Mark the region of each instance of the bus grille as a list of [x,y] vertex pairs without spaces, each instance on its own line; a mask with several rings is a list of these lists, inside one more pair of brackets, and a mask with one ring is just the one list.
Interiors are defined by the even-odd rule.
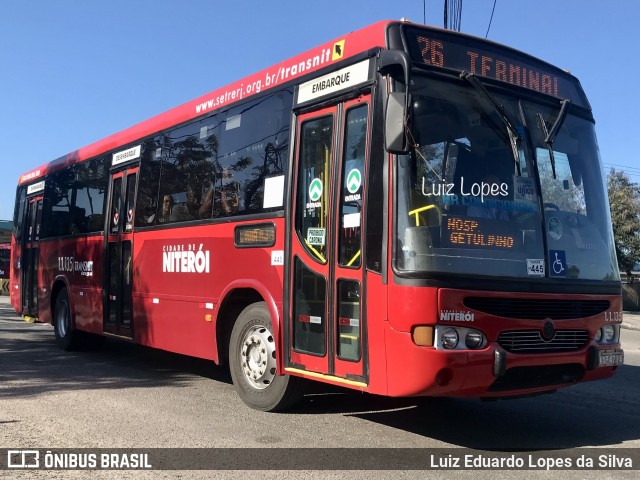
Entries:
[[522,330],[520,331],[506,331],[501,333],[498,338],[498,343],[507,351],[513,353],[547,353],[575,351],[580,349],[585,346],[588,340],[588,332],[583,330],[557,330],[553,338],[546,342],[542,337],[540,332],[536,330]]
[[549,319],[558,320],[584,318],[599,314],[609,309],[611,303],[607,300],[581,300],[505,298],[465,297],[464,304],[467,308],[493,315],[507,318],[526,319]]

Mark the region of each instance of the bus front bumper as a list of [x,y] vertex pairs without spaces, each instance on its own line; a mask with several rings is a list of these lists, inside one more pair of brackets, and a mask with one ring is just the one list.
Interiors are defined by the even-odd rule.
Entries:
[[586,346],[577,351],[557,353],[516,354],[508,352],[495,342],[491,342],[481,350],[437,350],[433,347],[422,347],[415,345],[409,333],[401,332],[388,328],[386,333],[387,351],[402,352],[387,359],[388,396],[502,397],[519,396],[546,392],[581,382],[609,378],[622,363],[624,354],[618,345],[603,346],[592,341]]

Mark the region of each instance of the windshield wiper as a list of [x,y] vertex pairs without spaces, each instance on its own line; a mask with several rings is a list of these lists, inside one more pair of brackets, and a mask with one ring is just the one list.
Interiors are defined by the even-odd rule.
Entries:
[[544,141],[548,149],[552,170],[553,178],[556,179],[555,156],[554,158],[553,144],[562,125],[566,117],[569,103],[568,99],[561,100],[561,109],[550,131],[549,129],[548,131],[546,123],[541,113],[538,113],[538,118],[545,137]]
[[505,112],[503,108],[475,75],[464,70],[460,75],[461,78],[467,81],[488,100],[500,117],[507,129],[518,176],[521,176],[519,152],[519,143],[522,139],[522,137],[510,119]]
[[561,101],[561,108],[559,113],[551,129],[548,133],[545,139],[545,143],[549,144],[553,144],[562,125],[566,116],[570,100],[566,99]]

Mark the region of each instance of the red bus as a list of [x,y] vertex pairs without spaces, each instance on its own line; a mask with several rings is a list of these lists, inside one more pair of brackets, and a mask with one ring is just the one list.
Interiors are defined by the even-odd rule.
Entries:
[[384,21],[353,32],[25,173],[19,179],[14,220],[11,298],[17,312],[53,324],[58,345],[65,350],[97,343],[106,336],[228,364],[241,399],[256,410],[282,410],[295,402],[309,379],[388,396],[510,397],[543,393],[580,382],[611,377],[624,358],[620,346],[621,286],[591,108],[578,80],[569,73],[521,52],[479,38],[402,21]]

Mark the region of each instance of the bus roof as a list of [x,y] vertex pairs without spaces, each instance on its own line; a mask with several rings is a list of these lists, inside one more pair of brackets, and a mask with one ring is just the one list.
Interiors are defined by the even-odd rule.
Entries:
[[124,146],[139,139],[213,111],[266,90],[276,87],[305,74],[319,70],[332,64],[347,59],[372,48],[385,46],[385,34],[387,26],[393,21],[381,21],[333,40],[230,84],[220,88],[103,139],[70,153],[21,175],[18,184],[24,184],[41,177],[50,172],[71,164],[83,161],[119,147]]
[[[391,26],[401,25],[403,48],[407,50],[414,65],[425,64],[457,70],[469,70],[477,75],[502,81],[561,98],[569,98],[573,102],[586,108],[590,107],[578,80],[569,73],[530,55],[497,43],[462,33],[401,21],[384,20],[347,34],[239,80],[70,153],[21,175],[19,185],[28,183],[60,168],[95,157],[111,150],[127,146],[140,139],[170,128],[286,83],[302,76],[322,69],[377,47],[387,47],[387,32]],[[447,46],[446,62],[433,47],[438,44],[441,49],[445,42]]]

